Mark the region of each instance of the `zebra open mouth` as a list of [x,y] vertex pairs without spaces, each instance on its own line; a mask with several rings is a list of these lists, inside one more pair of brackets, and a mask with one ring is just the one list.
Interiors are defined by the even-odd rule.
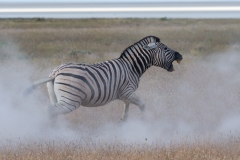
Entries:
[[178,64],[181,64],[179,63],[183,60],[176,60]]
[[[169,72],[171,72],[175,71],[173,64],[172,63],[167,71]],[[182,60],[183,59],[180,59],[176,60],[178,64],[180,64]]]
[[177,63],[181,64],[179,63],[181,62],[183,58],[182,55],[177,52],[175,52],[175,61],[176,59]]

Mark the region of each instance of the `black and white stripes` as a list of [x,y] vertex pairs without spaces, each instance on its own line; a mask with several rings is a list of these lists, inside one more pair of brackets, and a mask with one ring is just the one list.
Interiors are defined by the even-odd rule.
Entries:
[[182,57],[178,52],[174,51],[161,43],[159,38],[152,36],[148,36],[125,49],[119,58],[96,64],[76,64],[70,63],[62,65],[54,70],[49,76],[51,80],[47,83],[50,99],[53,105],[49,106],[49,114],[53,116],[58,114],[71,112],[81,106],[94,107],[103,105],[113,100],[119,99],[125,102],[125,110],[122,119],[126,118],[130,102],[136,105],[144,112],[145,105],[143,101],[134,93],[138,87],[141,75],[152,65],[161,67],[169,71],[174,71],[172,63],[176,59],[179,63],[182,59]]

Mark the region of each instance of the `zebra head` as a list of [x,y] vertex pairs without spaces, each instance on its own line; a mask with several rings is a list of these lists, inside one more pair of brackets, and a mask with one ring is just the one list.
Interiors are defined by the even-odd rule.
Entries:
[[156,42],[150,43],[148,44],[143,46],[144,49],[153,54],[153,64],[154,66],[158,66],[165,69],[170,72],[174,71],[173,62],[175,59],[179,65],[182,59],[183,59],[181,54],[175,51],[168,47],[164,44],[159,41],[160,42]]

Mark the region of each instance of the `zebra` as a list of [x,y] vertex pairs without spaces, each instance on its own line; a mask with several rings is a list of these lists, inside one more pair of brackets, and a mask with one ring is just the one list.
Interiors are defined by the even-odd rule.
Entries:
[[172,62],[176,60],[179,64],[182,59],[182,55],[166,46],[165,44],[161,43],[160,38],[153,36],[148,36],[128,47],[122,52],[119,58],[114,59],[99,63],[94,64],[80,63],[71,63],[63,64],[56,68],[50,73],[49,77],[33,83],[32,88],[44,83],[47,83],[48,92],[51,103],[47,108],[50,119],[56,119],[57,115],[71,112],[81,106],[90,107],[95,107],[104,105],[116,99],[120,100],[124,102],[124,111],[120,120],[124,121],[128,118],[129,105],[133,104],[138,106],[142,114],[145,112],[145,102],[134,92],[137,90],[140,80],[140,78],[146,70],[152,66],[160,67],[170,72],[175,71]]

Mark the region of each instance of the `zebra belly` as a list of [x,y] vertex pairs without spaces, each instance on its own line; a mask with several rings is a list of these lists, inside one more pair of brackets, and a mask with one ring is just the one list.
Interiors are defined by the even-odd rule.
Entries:
[[113,97],[113,98],[106,101],[95,101],[83,100],[81,105],[85,107],[95,107],[102,106],[118,98],[115,97],[117,96]]
[[[104,91],[104,87],[99,88],[94,84],[89,82],[90,84],[89,86],[85,84],[85,82],[78,81],[74,81],[77,79],[73,79],[69,77],[58,76],[55,80],[54,86],[54,90],[58,101],[63,101],[70,104],[74,106],[78,106],[77,109],[80,105],[88,107],[95,107],[104,105],[117,98],[117,89],[114,93],[111,89],[108,88],[111,86],[106,86],[105,92],[102,91]],[[109,95],[109,91],[111,92]]]

